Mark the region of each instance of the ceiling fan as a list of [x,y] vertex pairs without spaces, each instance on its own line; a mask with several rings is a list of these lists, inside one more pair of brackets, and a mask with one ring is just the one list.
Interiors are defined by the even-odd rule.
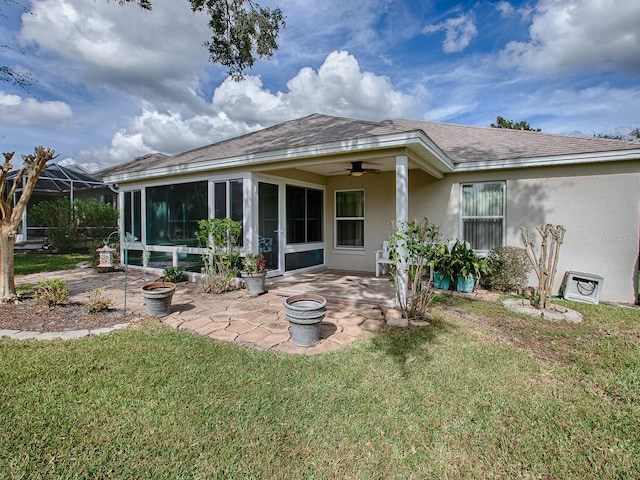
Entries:
[[363,168],[363,161],[355,161],[351,163],[351,168],[335,171],[330,173],[342,172],[343,171],[348,171],[350,176],[357,176],[355,177],[361,176],[365,173],[378,174],[381,172],[379,169]]

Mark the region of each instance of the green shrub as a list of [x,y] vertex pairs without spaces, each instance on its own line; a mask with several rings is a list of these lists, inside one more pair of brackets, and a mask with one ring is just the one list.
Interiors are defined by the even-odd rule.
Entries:
[[[389,239],[389,257],[392,262],[390,266],[391,282],[396,288],[396,300],[404,317],[408,319],[424,317],[431,305],[436,294],[432,289],[426,275],[433,256],[440,238],[439,227],[430,223],[426,217],[421,220],[412,220],[393,225],[393,232]],[[406,268],[406,292],[401,291],[403,284],[401,280],[402,271],[401,254],[402,250],[406,251],[407,259]]]
[[86,202],[79,200],[71,200],[67,198],[61,198],[54,201],[41,201],[29,209],[29,216],[33,222],[46,228],[47,235],[56,252],[70,252],[79,240],[94,239],[104,239],[113,231],[117,229],[118,210],[111,205],[97,202]]
[[205,293],[221,293],[239,288],[238,284],[233,281],[242,265],[240,261],[239,246],[239,240],[242,233],[242,224],[229,218],[220,219],[215,217],[214,219],[203,219],[198,222],[199,229],[196,235],[200,246],[205,249],[202,258],[204,265],[202,269],[203,276],[200,283],[200,290]]
[[55,279],[51,280],[45,280],[37,283],[34,292],[34,297],[39,301],[45,303],[49,306],[60,305],[64,302],[69,295],[69,291],[65,283],[59,279]]
[[175,267],[173,266],[169,266],[164,269],[164,281],[174,283],[181,282],[184,278],[184,268],[179,266]]
[[88,313],[95,313],[108,311],[113,307],[114,301],[106,297],[104,288],[96,288],[89,293],[88,297],[88,301],[86,309]]
[[496,248],[490,251],[488,255],[487,260],[490,270],[483,278],[483,286],[495,290],[507,292],[514,292],[521,293],[526,289],[528,281],[528,276],[531,270],[531,263],[524,248],[509,246]]

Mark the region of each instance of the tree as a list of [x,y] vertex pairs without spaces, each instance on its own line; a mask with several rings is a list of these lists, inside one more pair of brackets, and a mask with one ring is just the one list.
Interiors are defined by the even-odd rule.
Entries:
[[601,134],[603,133],[594,134],[594,137],[599,138],[620,140],[627,141],[636,141],[640,140],[640,128],[635,128],[625,135],[619,134]]
[[[39,177],[49,161],[57,158],[54,150],[40,146],[35,148],[34,154],[22,155],[23,165],[10,186],[6,179],[13,166],[11,162],[16,152],[3,153],[5,160],[0,175],[0,292],[4,301],[15,295],[14,268],[14,248],[16,232],[22,220],[24,211]],[[18,199],[14,204],[14,197],[21,186],[22,190]]]
[[[229,76],[238,81],[244,78],[245,69],[252,67],[257,57],[270,58],[278,47],[277,40],[280,29],[285,26],[284,13],[278,8],[272,9],[261,6],[253,0],[188,0],[194,12],[206,11],[210,18],[209,27],[212,32],[211,40],[204,43],[209,52],[210,61],[227,67]],[[120,4],[135,2],[143,9],[152,10],[152,0],[119,0]]]
[[535,239],[527,228],[521,226],[521,237],[531,264],[535,271],[538,281],[537,296],[533,303],[539,310],[543,311],[549,308],[553,285],[557,269],[560,247],[564,241],[564,237],[566,230],[563,225],[555,225],[547,224],[543,226],[535,226],[541,238],[540,256],[536,256]]
[[431,288],[427,277],[428,267],[432,260],[441,237],[438,226],[430,223],[427,218],[420,220],[412,220],[392,225],[393,232],[388,241],[389,257],[391,261],[390,270],[392,277],[391,283],[396,287],[396,302],[404,317],[410,319],[424,317],[435,296],[435,292]]
[[495,125],[493,122],[490,126],[493,128],[498,128],[520,130],[540,132],[542,129],[533,129],[528,122],[524,121],[517,122],[517,123],[512,120],[507,120],[501,116],[497,116]]

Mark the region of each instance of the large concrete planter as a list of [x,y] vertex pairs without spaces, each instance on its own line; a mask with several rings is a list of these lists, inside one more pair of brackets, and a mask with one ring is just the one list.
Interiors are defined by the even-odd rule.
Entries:
[[176,288],[175,284],[171,282],[153,282],[142,286],[141,292],[145,301],[149,315],[159,316],[160,317],[168,315],[171,313],[171,306],[172,298]]
[[326,311],[326,299],[321,296],[313,294],[300,294],[288,297],[284,301],[285,313],[290,325],[290,330],[292,342],[298,346],[307,347],[315,345],[319,342],[320,326]]

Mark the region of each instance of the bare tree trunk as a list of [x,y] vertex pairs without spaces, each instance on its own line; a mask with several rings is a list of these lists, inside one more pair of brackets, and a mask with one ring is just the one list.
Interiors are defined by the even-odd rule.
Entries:
[[[0,288],[3,300],[10,299],[15,293],[14,268],[14,249],[16,229],[22,220],[23,214],[40,175],[48,162],[56,158],[55,151],[40,146],[35,148],[34,154],[22,156],[23,166],[13,179],[10,187],[7,179],[13,168],[11,163],[15,152],[3,154],[5,161],[0,168]],[[19,186],[23,189],[18,199],[14,202],[14,196]]]
[[15,293],[14,268],[14,255],[15,233],[11,228],[3,227],[0,231],[0,269],[2,273],[0,280],[0,290],[2,294],[2,299],[5,300],[11,298]]
[[536,260],[535,247],[535,240],[526,228],[521,227],[522,239],[526,249],[529,259],[535,270],[538,280],[536,307],[540,310],[544,310],[548,308],[550,299],[552,294],[553,284],[557,268],[560,247],[564,239],[565,227],[561,225],[555,225],[547,224],[543,226],[537,226],[536,228],[541,237],[541,246],[540,257]]

